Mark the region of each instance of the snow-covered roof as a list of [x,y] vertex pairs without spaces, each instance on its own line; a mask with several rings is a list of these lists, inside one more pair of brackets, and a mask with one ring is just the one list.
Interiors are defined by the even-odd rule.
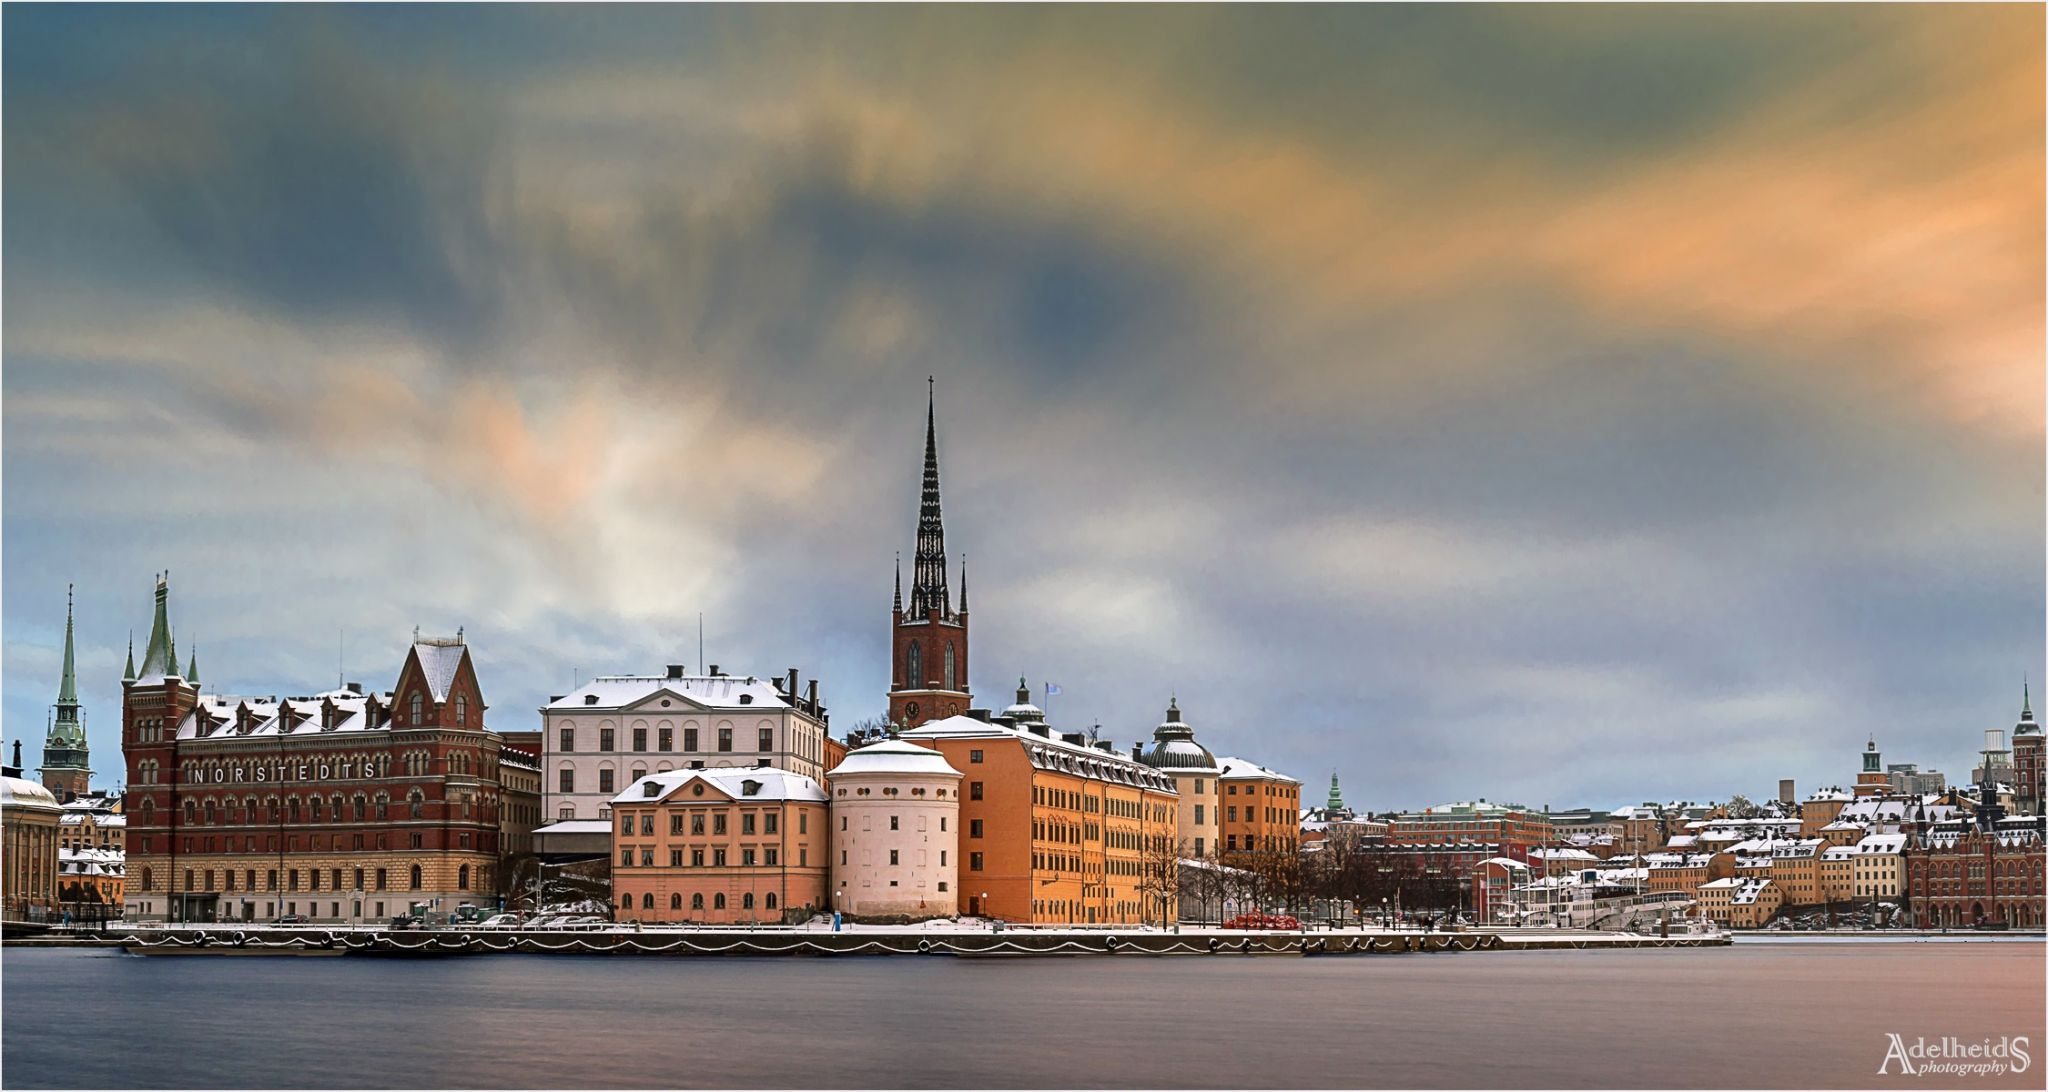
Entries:
[[432,700],[438,703],[446,700],[460,665],[467,651],[466,646],[459,640],[424,639],[414,642],[413,649],[417,657]]
[[1902,853],[1905,847],[1906,835],[1899,833],[1869,834],[1857,842],[1853,848],[1859,853],[1868,854]]
[[533,834],[572,835],[585,835],[589,834],[608,835],[611,829],[611,821],[602,819],[580,820],[559,820],[535,829]]
[[0,777],[0,803],[10,807],[40,811],[45,810],[55,812],[60,810],[54,794],[40,784],[18,777]]
[[584,711],[603,712],[632,708],[664,698],[683,703],[680,713],[691,707],[705,709],[785,709],[790,704],[771,681],[750,676],[716,675],[683,675],[672,677],[664,674],[599,676],[568,694],[552,700],[543,708],[545,712],[564,713]]
[[1176,793],[1172,777],[1120,752],[1065,739],[1063,734],[1047,725],[1016,727],[981,720],[964,714],[931,721],[899,734],[899,738],[916,741],[950,739],[1012,739],[1020,741],[1035,768],[1061,771],[1103,781],[1132,785],[1163,793]]
[[850,776],[875,775],[937,775],[958,778],[962,774],[936,749],[894,739],[849,751],[844,760],[826,774],[828,779]]
[[[388,716],[370,716],[370,696],[346,689],[335,689],[302,697],[246,696],[202,693],[193,707],[178,725],[177,736],[180,741],[272,737],[281,734],[378,731],[388,729]],[[384,709],[390,708],[391,694],[373,696]],[[326,710],[331,704],[334,719],[323,724]]]
[[1601,859],[1584,849],[1569,848],[1539,847],[1529,850],[1529,858],[1551,862],[1576,861],[1594,862]]
[[[667,801],[679,791],[699,782],[737,801],[794,801],[825,802],[828,796],[820,785],[809,777],[772,767],[743,767],[738,768],[690,769],[651,774],[637,780],[611,799],[614,805],[642,805]],[[695,799],[693,791],[685,797]]]
[[1247,779],[1252,780],[1270,780],[1299,785],[1300,781],[1286,775],[1241,758],[1233,757],[1217,757],[1216,768],[1220,771],[1219,778],[1223,780]]

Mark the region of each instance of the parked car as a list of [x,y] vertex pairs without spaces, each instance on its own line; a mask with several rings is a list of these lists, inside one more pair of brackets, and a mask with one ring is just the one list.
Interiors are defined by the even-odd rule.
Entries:
[[293,926],[306,924],[306,917],[299,915],[284,915],[273,920],[272,924],[286,926]]
[[484,919],[477,923],[478,928],[496,929],[503,928],[516,928],[521,924],[518,914],[508,913],[500,913]]
[[396,930],[423,928],[425,919],[416,916],[401,914],[393,917],[390,922],[389,928]]
[[1298,919],[1290,915],[1257,913],[1240,914],[1224,922],[1222,927],[1226,929],[1259,929],[1292,930],[1301,928]]

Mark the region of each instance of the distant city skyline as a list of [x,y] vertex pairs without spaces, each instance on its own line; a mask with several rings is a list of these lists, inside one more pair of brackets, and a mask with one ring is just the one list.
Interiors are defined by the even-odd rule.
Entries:
[[294,694],[349,680],[390,687],[413,633],[467,634],[494,729],[535,731],[545,699],[597,674],[645,672],[705,658],[731,672],[818,677],[836,732],[887,709],[891,565],[914,549],[927,376],[935,376],[948,550],[972,561],[975,704],[1001,709],[1022,674],[1062,728],[1147,740],[1173,694],[1202,744],[1291,774],[1317,803],[1334,768],[1353,807],[1387,811],[1478,798],[1560,808],[1774,793],[1852,782],[1864,743],[1959,782],[2044,670],[2042,11],[2037,8],[1374,8],[755,10],[7,8],[3,609],[5,734],[35,767],[61,670],[66,584],[76,584],[78,680],[98,786],[120,779],[119,680],[129,636],[148,633],[153,574],[168,568],[179,652],[197,651],[207,691]]

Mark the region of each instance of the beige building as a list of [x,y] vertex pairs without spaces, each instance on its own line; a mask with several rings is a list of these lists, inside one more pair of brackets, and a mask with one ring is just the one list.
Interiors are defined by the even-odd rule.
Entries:
[[1819,856],[1818,873],[1821,896],[1824,902],[1831,904],[1855,901],[1855,861],[1857,854],[1854,845],[1831,845],[1825,845]]
[[1860,901],[1881,900],[1897,900],[1903,883],[1905,834],[1872,834],[1857,842],[1853,867],[1853,897]]
[[1728,877],[1701,884],[1696,897],[1701,913],[1716,923],[1737,928],[1757,928],[1769,921],[1783,904],[1782,894],[1770,879]]
[[0,778],[0,862],[0,916],[12,921],[42,921],[50,919],[56,902],[61,809],[54,794],[45,787],[17,776],[20,768],[9,766]]
[[721,674],[714,665],[708,675],[687,675],[681,666],[671,665],[663,675],[601,676],[542,707],[544,821],[609,819],[612,798],[645,776],[672,771],[772,767],[817,780],[825,773],[827,719],[813,679],[806,694],[799,695],[797,671],[776,679]]
[[960,790],[962,775],[938,750],[892,739],[852,751],[827,775],[831,800],[833,907],[856,920],[881,918],[919,920],[957,915],[959,903]]
[[1215,856],[1221,847],[1221,770],[1214,755],[1195,740],[1191,727],[1184,723],[1176,699],[1170,699],[1165,721],[1155,729],[1151,747],[1133,746],[1133,757],[1172,778],[1180,799],[1176,837],[1179,853],[1184,857],[1203,858]]

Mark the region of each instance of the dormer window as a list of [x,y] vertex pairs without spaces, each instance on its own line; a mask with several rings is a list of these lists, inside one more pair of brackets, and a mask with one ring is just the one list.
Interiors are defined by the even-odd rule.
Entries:
[[659,782],[648,781],[643,786],[643,796],[647,798],[652,798],[658,796],[661,787]]
[[415,691],[409,698],[409,721],[412,725],[417,726],[423,723],[423,697]]
[[598,696],[594,694],[587,694],[584,699],[586,706],[593,706],[598,704]]
[[749,693],[744,693],[740,695],[738,700],[740,705],[751,705],[753,700],[753,695]]
[[761,782],[749,779],[742,782],[742,791],[743,795],[750,796],[758,795],[762,785]]

